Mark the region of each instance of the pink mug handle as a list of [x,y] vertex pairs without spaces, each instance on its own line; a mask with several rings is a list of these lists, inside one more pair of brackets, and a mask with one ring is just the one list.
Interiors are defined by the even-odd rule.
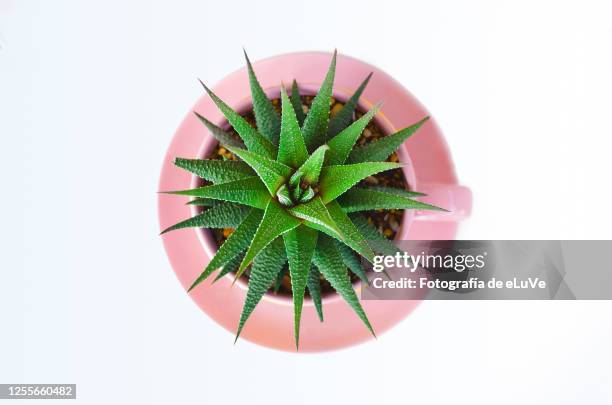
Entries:
[[448,210],[448,212],[440,211],[419,210],[415,211],[414,220],[435,221],[459,221],[470,216],[472,205],[472,193],[467,187],[449,184],[419,184],[418,191],[427,195],[418,199],[421,201]]

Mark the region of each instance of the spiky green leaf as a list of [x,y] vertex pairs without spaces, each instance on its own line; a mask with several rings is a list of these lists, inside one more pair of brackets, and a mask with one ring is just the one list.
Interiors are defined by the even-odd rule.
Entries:
[[308,150],[313,150],[317,147],[325,143],[327,134],[330,109],[330,103],[332,94],[335,71],[336,63],[336,52],[334,52],[327,74],[320,88],[311,105],[303,124],[302,131]]
[[291,206],[293,205],[293,201],[290,194],[288,187],[284,183],[278,190],[276,194],[278,200],[281,205],[286,206]]
[[385,255],[394,255],[400,251],[394,243],[383,236],[375,226],[369,223],[367,219],[362,214],[350,214],[349,217],[354,224],[365,238],[372,249],[377,253]]
[[345,212],[352,212],[365,211],[379,209],[415,209],[441,211],[445,211],[444,209],[395,194],[371,189],[367,189],[355,187],[349,190],[337,200]]
[[253,104],[253,110],[258,130],[270,141],[275,145],[278,145],[278,141],[280,128],[280,119],[272,103],[263,90],[257,78],[250,61],[245,51],[244,53],[246,61]]
[[326,157],[326,165],[336,165],[343,164],[346,160],[358,139],[365,128],[380,108],[380,105],[377,105],[359,119],[343,130],[328,142],[330,149]]
[[165,192],[169,194],[186,195],[191,196],[208,198],[233,202],[243,204],[262,209],[266,207],[270,198],[270,194],[261,180],[257,177],[250,177],[243,179],[225,183],[201,187],[195,189]]
[[[292,196],[294,201],[300,201],[301,197],[303,196],[304,192],[301,188],[296,186],[297,187],[294,187],[291,193],[291,197]],[[306,202],[305,200],[304,202]]]
[[315,150],[302,165],[295,172],[290,179],[290,184],[297,188],[301,180],[309,184],[316,184],[318,181],[324,160],[326,151],[330,149],[328,145],[322,145]]
[[329,120],[328,138],[332,138],[350,125],[352,121],[354,112],[360,97],[368,83],[372,75],[371,72],[360,85],[353,95],[349,99],[338,113]]
[[369,162],[355,164],[327,166],[322,169],[319,185],[320,194],[324,204],[334,200],[356,184],[360,180],[377,173],[401,167],[400,164],[388,162]]
[[244,257],[244,252],[239,254],[227,262],[221,269],[215,278],[214,277],[213,283],[217,282],[220,279],[231,272],[237,271],[238,268],[241,262]]
[[326,236],[320,235],[313,259],[314,263],[325,278],[351,307],[374,336],[374,331],[364,311],[354,290],[346,267],[343,262],[340,254],[335,247],[333,240]]
[[290,98],[300,127],[301,127],[304,121],[305,117],[298,85],[295,79],[294,81],[293,79]]
[[249,150],[271,159],[276,158],[276,147],[266,138],[250,125],[247,121],[216,95],[205,85],[201,83],[211,98],[238,134]]
[[169,227],[160,233],[163,234],[173,230],[193,227],[216,228],[236,228],[246,217],[250,211],[248,207],[231,203],[224,203],[226,202],[216,205],[200,214]]
[[408,198],[421,197],[426,196],[426,194],[421,193],[400,188],[381,186],[376,185],[374,186],[369,186],[368,189],[401,196]]
[[271,242],[279,236],[288,231],[298,226],[301,223],[298,219],[291,215],[275,200],[270,200],[265,212],[262,220],[242,262],[238,271],[237,276],[241,274],[256,256]]
[[316,309],[316,311],[320,321],[323,322],[324,318],[323,317],[322,300],[321,293],[320,274],[315,266],[311,266],[307,281],[308,290]]
[[274,195],[280,186],[286,182],[292,172],[291,168],[283,164],[255,153],[247,150],[229,147],[228,149],[249,165],[255,171],[270,193],[270,194]]
[[194,112],[198,118],[207,128],[212,135],[224,146],[245,147],[244,143],[239,139],[238,139],[232,134],[225,131],[198,113]]
[[343,238],[341,231],[335,223],[320,197],[314,197],[311,201],[288,208],[288,211],[294,216],[314,224],[319,225],[314,229],[323,229],[327,232],[330,232],[340,238]]
[[303,225],[302,225],[284,234],[285,249],[287,254],[291,279],[293,301],[294,307],[294,331],[296,350],[299,345],[299,338],[300,324],[303,301],[312,259],[317,242],[318,232]]
[[259,224],[263,216],[263,211],[256,209],[252,209],[247,217],[226,240],[222,245],[204,270],[191,286],[188,291],[190,291],[212,274],[216,270],[229,262],[246,249],[255,234]]
[[210,160],[194,159],[176,158],[174,164],[178,167],[188,171],[199,177],[217,184],[233,181],[255,176],[256,174],[249,166],[242,162],[229,160],[225,161],[221,160]]
[[287,259],[285,253],[282,239],[278,238],[271,243],[255,258],[250,274],[248,289],[236,334],[236,340],[238,339],[247,320],[265,293],[273,283],[277,275],[282,269]]
[[191,205],[209,207],[213,206],[221,202],[217,201],[219,200],[215,200],[206,198],[197,198],[193,200],[186,203],[187,205]]
[[343,237],[344,238],[338,239],[347,245],[369,261],[372,262],[374,257],[374,253],[368,244],[366,239],[362,233],[358,229],[336,201],[332,201],[327,206],[328,212],[342,233]]
[[347,161],[351,163],[367,162],[384,161],[394,152],[399,148],[401,144],[417,131],[430,117],[426,117],[418,122],[397,132],[365,145],[354,149],[349,156]]
[[[332,228],[329,226],[324,226],[319,222],[315,222],[308,220],[304,220],[304,225],[319,231],[340,241],[350,247],[370,261],[373,261],[373,254],[371,249],[367,243],[359,235],[351,225],[350,222],[348,223],[337,224],[332,216],[334,223],[337,228]],[[346,215],[341,209],[340,210],[341,214]],[[338,218],[342,221],[342,217]],[[347,234],[344,233],[346,230]]]
[[348,246],[341,242],[337,240],[335,240],[336,247],[340,253],[344,264],[356,275],[365,283],[368,284],[368,280],[359,258]]
[[315,193],[312,187],[308,186],[301,194],[299,198],[299,202],[305,203],[313,199],[315,195]]
[[296,115],[288,97],[285,89],[281,86],[281,95],[282,117],[280,135],[280,140],[277,161],[293,168],[298,168],[305,162],[308,157],[308,153]]

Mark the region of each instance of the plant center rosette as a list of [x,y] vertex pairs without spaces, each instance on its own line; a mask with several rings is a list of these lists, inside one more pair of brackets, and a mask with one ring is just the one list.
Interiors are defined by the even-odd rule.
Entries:
[[440,208],[414,200],[422,194],[403,189],[380,186],[358,187],[361,180],[382,172],[399,169],[401,164],[384,161],[426,121],[427,117],[416,123],[368,144],[356,146],[357,140],[380,108],[379,104],[355,121],[353,117],[360,96],[369,80],[369,75],[354,94],[330,120],[330,110],[336,61],[335,52],[326,76],[306,114],[302,108],[298,85],[294,80],[290,95],[283,85],[280,93],[281,109],[279,114],[259,83],[247,57],[247,62],[256,126],[252,125],[204,85],[206,91],[223,114],[239,138],[235,137],[198,114],[201,121],[226,149],[240,160],[190,159],[176,158],[175,165],[213,183],[193,189],[168,192],[173,194],[197,197],[188,203],[206,207],[203,212],[166,229],[162,233],[187,227],[234,228],[205,269],[193,283],[190,291],[218,270],[215,281],[233,271],[236,279],[250,267],[248,290],[236,334],[237,339],[253,310],[288,262],[294,308],[294,329],[296,348],[299,344],[300,318],[306,290],[310,293],[322,322],[323,318],[320,281],[323,277],[339,295],[347,302],[369,330],[375,334],[353,288],[349,271],[367,282],[361,263],[362,258],[371,262],[376,253],[394,254],[398,249],[362,216],[361,212],[373,210],[406,209],[436,210]]

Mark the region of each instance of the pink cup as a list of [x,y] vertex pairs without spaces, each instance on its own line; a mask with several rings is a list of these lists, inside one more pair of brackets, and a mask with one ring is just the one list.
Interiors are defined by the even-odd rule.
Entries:
[[[401,162],[407,165],[403,170],[411,189],[428,194],[420,200],[448,209],[449,213],[406,210],[397,239],[427,240],[454,239],[459,221],[469,215],[471,208],[471,194],[469,189],[458,185],[450,155],[442,134],[431,118],[419,131],[402,145],[398,153]],[[361,107],[367,109],[380,100],[386,102],[377,117],[377,123],[390,133],[410,125],[430,114],[413,96],[391,77],[377,68],[347,56],[338,55],[334,95],[340,99],[347,99],[370,72],[375,72],[360,101]],[[336,294],[323,298],[324,323],[320,323],[311,300],[305,302],[302,317],[300,339],[300,352],[324,351],[337,349],[373,339],[369,332],[347,304]],[[332,54],[320,52],[302,52],[273,57],[254,63],[254,68],[262,86],[270,96],[278,96],[281,81],[288,84],[295,78],[304,92],[314,92],[319,88],[329,64]],[[290,298],[266,294],[254,311],[240,337],[264,346],[282,350],[295,351],[293,331],[293,305]],[[217,143],[191,111],[178,128],[164,160],[160,180],[160,190],[174,190],[194,187],[198,179],[172,164],[175,157],[207,157]],[[163,241],[171,264],[185,291],[209,262],[217,248],[209,232],[198,229],[185,229],[164,234]],[[213,319],[234,334],[238,322],[246,294],[246,285],[240,282],[231,287],[232,277],[228,275],[212,285],[212,277],[189,293],[197,305]],[[361,301],[378,336],[407,316],[421,301]],[[229,75],[214,87],[215,93],[236,110],[246,110],[250,105],[250,93],[246,67]],[[195,207],[185,205],[186,199],[176,196],[159,194],[159,226],[163,229],[194,214]],[[203,95],[193,109],[218,124],[226,121],[208,96]],[[228,345],[233,342],[228,335]]]

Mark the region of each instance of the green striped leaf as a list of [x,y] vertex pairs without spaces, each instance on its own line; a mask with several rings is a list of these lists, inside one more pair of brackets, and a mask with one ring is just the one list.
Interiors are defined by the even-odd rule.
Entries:
[[236,139],[236,137],[220,128],[198,113],[194,111],[194,113],[198,118],[207,128],[212,135],[224,146],[244,147],[244,143],[240,139]]
[[194,189],[177,191],[163,192],[169,194],[184,195],[221,200],[243,204],[262,209],[266,207],[271,197],[265,186],[258,177],[250,177],[245,179],[214,185],[206,186]]
[[[299,202],[305,203],[313,199],[315,195],[314,189],[310,186],[309,185],[306,189],[301,192],[301,194],[298,199]],[[300,190],[302,189],[296,188],[296,190]]]
[[340,253],[344,264],[357,276],[365,283],[368,284],[369,282],[367,278],[366,274],[362,266],[359,258],[348,246],[337,240],[335,240],[336,247]]
[[288,188],[286,184],[283,184],[278,190],[276,194],[276,196],[280,204],[284,206],[292,206],[293,204],[292,198]]
[[332,94],[335,71],[336,63],[336,51],[334,51],[330,66],[325,78],[320,88],[311,105],[303,124],[302,131],[308,150],[312,150],[325,143],[328,129],[328,123],[330,111],[330,103]]
[[408,198],[400,195],[376,190],[360,188],[355,187],[349,190],[337,200],[345,212],[352,212],[365,211],[379,209],[415,209],[441,211],[446,211],[444,209]]
[[351,152],[357,140],[365,128],[380,108],[380,104],[378,104],[369,111],[367,113],[338,134],[332,139],[328,143],[330,150],[326,158],[326,165],[336,165],[343,164]]
[[315,266],[311,266],[307,281],[307,285],[309,293],[314,304],[320,321],[323,322],[324,318],[323,317],[322,300],[321,293],[320,274]]
[[296,115],[284,87],[281,87],[281,102],[282,112],[280,138],[277,161],[293,168],[298,168],[305,162],[308,157],[308,152],[300,128]]
[[355,226],[356,226],[367,241],[371,248],[377,253],[385,255],[394,255],[400,251],[394,243],[382,235],[374,225],[370,224],[364,216],[360,214],[351,214],[349,217]]
[[[339,231],[328,226],[323,226],[319,223],[305,220],[304,225],[321,232],[345,244],[357,252],[371,262],[373,259],[373,254],[371,249],[367,242],[364,242],[355,231],[351,225],[346,223],[338,224],[334,222]],[[344,232],[349,232],[348,237]],[[340,208],[340,212],[345,215],[347,215],[343,213]]]
[[276,147],[266,138],[262,135],[254,128],[241,116],[211,91],[203,82],[202,84],[208,94],[241,138],[249,150],[271,159],[274,159],[276,155]]
[[180,229],[193,227],[216,228],[236,228],[246,217],[250,211],[248,207],[231,203],[223,203],[216,205],[200,214],[186,220],[180,222],[166,229],[160,233],[164,234],[170,231]]
[[343,238],[341,231],[335,223],[320,197],[314,197],[311,201],[297,205],[287,209],[295,217],[308,221],[307,225],[319,225],[315,227],[311,226],[315,229],[323,230],[332,234],[339,238]]
[[367,162],[384,161],[394,152],[430,118],[426,117],[419,122],[390,135],[389,135],[378,140],[354,149],[348,157],[348,162],[352,163]]
[[356,184],[360,180],[377,173],[401,167],[400,164],[388,162],[368,162],[346,165],[341,165],[327,166],[322,169],[319,185],[320,194],[324,204],[334,200]]
[[264,216],[250,245],[237,273],[238,278],[255,257],[271,242],[279,236],[288,231],[296,227],[300,224],[299,220],[288,213],[285,210],[276,200],[270,200],[268,205],[265,210]]
[[301,166],[297,169],[290,179],[290,184],[295,187],[299,187],[300,181],[304,181],[308,184],[317,184],[324,160],[326,151],[330,149],[328,145],[322,145],[315,150]]
[[278,141],[280,128],[280,119],[272,103],[267,96],[258,81],[250,61],[245,50],[244,54],[246,60],[253,105],[253,110],[258,130],[274,145],[278,145]]
[[247,164],[237,161],[210,160],[194,159],[176,158],[174,162],[176,166],[192,173],[199,177],[217,184],[233,181],[255,176],[256,174]]
[[216,200],[205,198],[197,198],[193,200],[186,203],[186,205],[190,205],[201,206],[210,207],[220,203],[218,200]]
[[426,196],[427,195],[422,193],[394,187],[381,186],[375,185],[377,186],[370,186],[367,188],[373,190],[391,194],[393,194],[409,198]]
[[335,247],[333,240],[326,236],[320,235],[313,259],[314,263],[325,278],[351,307],[374,336],[374,331],[364,311],[354,290],[346,267],[343,262],[340,254]]
[[252,209],[247,217],[226,240],[204,270],[191,286],[188,291],[190,291],[207,278],[216,270],[220,267],[228,263],[247,248],[254,235],[263,216],[263,211],[256,209]]
[[336,201],[333,201],[327,205],[328,212],[340,230],[344,238],[338,239],[347,245],[369,261],[372,262],[374,257],[374,253],[368,244],[366,239],[362,233],[358,229]]
[[299,125],[302,126],[305,118],[305,115],[303,110],[301,98],[297,82],[294,79],[292,83],[291,94],[290,98],[294,109]]
[[220,279],[231,272],[237,271],[238,268],[241,262],[244,257],[244,252],[239,254],[232,259],[227,262],[221,269],[215,278],[214,277],[213,283],[217,282]]
[[280,186],[286,182],[292,172],[291,168],[283,164],[252,152],[242,149],[228,147],[229,150],[240,158],[250,166],[255,171],[270,193],[270,194],[274,195]]
[[283,244],[281,239],[277,238],[264,249],[254,260],[250,275],[247,294],[237,329],[235,341],[237,341],[247,320],[265,293],[270,287],[279,273],[282,269],[287,259],[285,253]]
[[328,137],[329,138],[333,137],[349,126],[352,121],[354,112],[360,97],[368,83],[372,75],[371,72],[360,85],[353,95],[349,99],[338,113],[329,120]]
[[296,350],[299,345],[299,336],[301,315],[304,296],[310,270],[312,259],[317,242],[318,232],[303,225],[302,225],[284,234],[285,249],[287,254],[291,279],[293,301],[294,307],[294,331]]

